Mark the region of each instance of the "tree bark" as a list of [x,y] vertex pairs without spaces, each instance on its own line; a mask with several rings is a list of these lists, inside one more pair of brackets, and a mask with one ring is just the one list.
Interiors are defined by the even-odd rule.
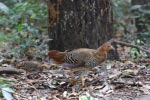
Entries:
[[[112,10],[111,6],[112,4],[111,0],[48,0],[48,4],[49,20],[49,37],[53,40],[49,42],[49,49],[54,49],[62,51],[70,49],[82,48],[86,47],[87,48],[96,48],[98,47],[105,42],[111,39],[112,38],[113,26],[112,14]],[[112,53],[113,57],[117,57],[117,53]]]

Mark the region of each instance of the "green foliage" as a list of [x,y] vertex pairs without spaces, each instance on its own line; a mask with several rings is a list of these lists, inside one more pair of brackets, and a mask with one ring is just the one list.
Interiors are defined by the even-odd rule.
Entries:
[[93,96],[87,95],[89,96],[86,95],[84,96],[79,97],[79,100],[100,100],[100,99],[92,97]]
[[131,17],[129,10],[129,9],[131,6],[130,1],[128,0],[113,0],[113,7],[114,21],[114,30],[116,34],[120,34],[124,35],[126,30],[127,30],[131,31],[129,30],[131,26],[132,27],[133,27],[131,23],[132,18],[131,20],[130,15]]
[[[145,57],[149,56],[144,52],[135,48],[132,48],[130,53],[132,58],[136,58],[141,56]],[[145,44],[145,42],[139,39],[135,39],[133,42],[134,45],[141,45],[141,46]]]
[[[10,39],[8,40],[11,40],[13,45],[19,45],[13,50],[17,53],[23,54],[31,48],[36,48],[37,42],[35,41],[40,40],[38,41],[42,40],[43,35],[45,35],[47,31],[47,10],[46,5],[45,3],[38,0],[25,0],[27,1],[21,0],[17,1],[15,0],[10,1],[12,2],[3,1],[9,6],[7,6],[9,9],[9,13],[7,14],[0,13],[1,17],[0,15],[0,26],[3,34],[1,35],[0,36],[0,41],[7,40],[9,37]],[[38,46],[43,46],[39,44]],[[41,43],[42,45],[42,42]]]
[[9,80],[1,77],[0,78],[0,90],[1,88],[0,93],[0,97],[3,97],[7,100],[12,100],[13,98],[12,94],[10,94],[15,92],[12,90],[13,89],[8,86],[11,84],[12,84],[14,83]]
[[7,13],[9,12],[9,8],[4,4],[0,2],[0,13],[8,14]]
[[[149,3],[142,5],[133,5],[131,4],[131,0],[113,0],[113,4],[114,4],[113,8],[114,18],[114,28],[116,34],[121,34],[120,35],[125,37],[126,39],[127,40],[133,42],[133,44],[138,45],[150,45],[150,24],[149,26],[150,20],[150,12],[149,7],[150,9],[150,3]],[[147,56],[146,54],[134,48],[131,51],[131,57],[135,58],[140,56],[142,55]]]
[[3,33],[0,32],[0,41],[8,41],[9,40],[8,36]]
[[149,21],[150,17],[150,12],[149,7],[150,9],[150,3],[142,5],[135,5],[130,8],[130,11],[134,12],[132,14],[132,18],[139,21],[138,22],[137,24],[136,22],[136,26],[140,29],[138,29],[138,34],[137,32],[138,39],[139,39],[145,43],[143,44],[150,45],[150,19]]
[[14,92],[11,88],[7,87],[1,89],[3,95],[6,100],[13,100],[13,97],[11,93],[15,93]]

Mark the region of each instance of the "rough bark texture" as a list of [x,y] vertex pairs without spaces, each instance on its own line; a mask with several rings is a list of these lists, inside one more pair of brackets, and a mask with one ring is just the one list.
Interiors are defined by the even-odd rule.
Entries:
[[[113,27],[112,22],[111,0],[48,0],[49,16],[49,37],[53,39],[49,44],[49,49],[54,49],[64,51],[64,50],[87,47],[88,48],[96,48],[100,45],[109,40],[112,38]],[[113,56],[117,55],[113,53]]]

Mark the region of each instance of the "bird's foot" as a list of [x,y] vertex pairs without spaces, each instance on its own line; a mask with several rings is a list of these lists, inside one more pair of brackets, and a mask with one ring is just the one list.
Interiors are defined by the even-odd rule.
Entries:
[[85,87],[86,83],[85,85],[87,79],[89,78],[83,77],[81,79],[81,86],[84,87]]
[[75,79],[71,79],[71,83],[72,85],[76,85],[78,82],[79,81]]

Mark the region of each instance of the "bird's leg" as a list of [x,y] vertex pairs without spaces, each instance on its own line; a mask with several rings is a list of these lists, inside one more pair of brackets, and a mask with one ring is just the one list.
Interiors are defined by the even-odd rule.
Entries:
[[85,74],[81,73],[81,84],[83,88],[85,85],[85,80],[84,75]]
[[71,68],[70,73],[71,79],[74,79],[74,70],[75,69]]
[[83,71],[81,74],[81,84],[83,88],[85,86],[85,82],[86,78],[85,77],[86,71]]
[[87,80],[88,78],[84,76],[88,73],[87,72],[91,70],[91,68],[84,68],[82,73],[81,74],[81,84],[83,88],[85,85],[86,78]]
[[71,80],[71,84],[75,85],[77,82],[76,82],[74,74],[75,70],[74,68],[71,68],[70,73]]

